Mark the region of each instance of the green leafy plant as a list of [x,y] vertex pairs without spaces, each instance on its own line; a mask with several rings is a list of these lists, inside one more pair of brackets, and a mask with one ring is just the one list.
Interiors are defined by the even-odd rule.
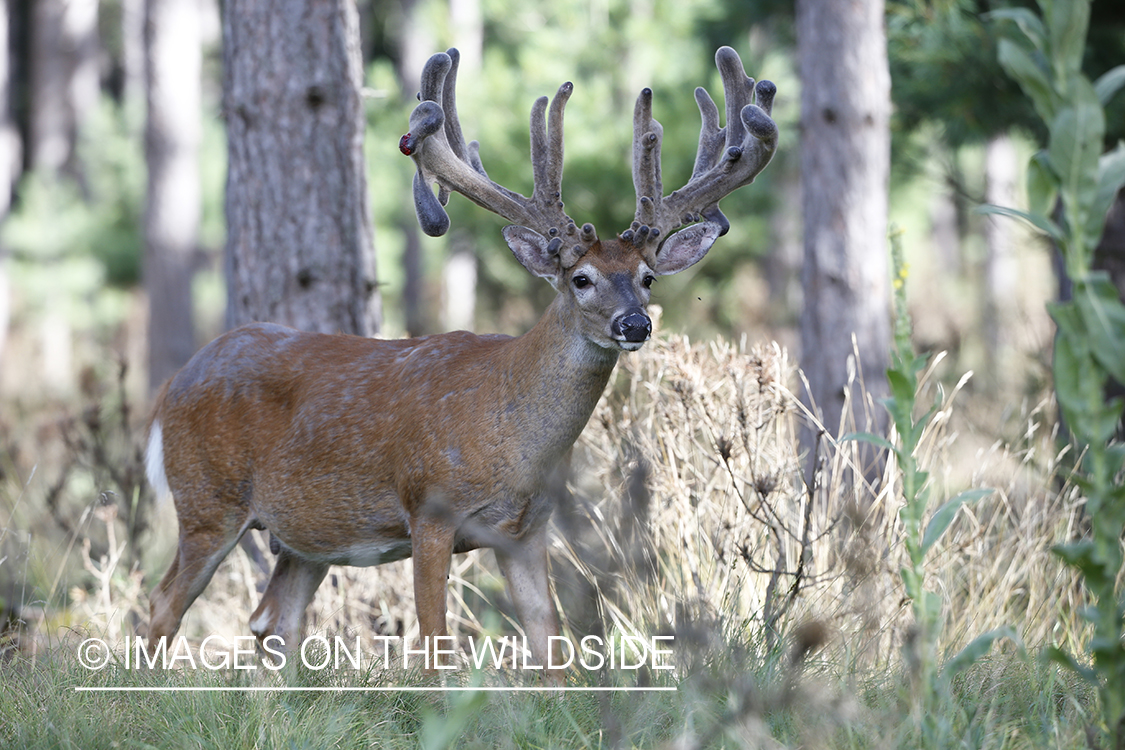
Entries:
[[901,484],[902,504],[899,515],[902,526],[902,541],[907,554],[907,564],[901,569],[901,578],[914,615],[914,630],[906,645],[905,658],[910,670],[914,724],[927,746],[941,743],[941,735],[948,731],[948,720],[940,706],[947,703],[952,679],[986,654],[996,640],[1006,637],[1020,645],[1020,638],[1012,627],[1002,626],[977,637],[942,666],[936,649],[942,623],[942,598],[926,588],[926,557],[947,531],[962,505],[981,499],[993,491],[987,488],[976,488],[959,493],[931,512],[932,484],[930,474],[920,464],[917,455],[927,427],[941,407],[938,398],[922,416],[915,417],[923,372],[929,357],[914,350],[912,339],[912,321],[906,305],[905,284],[908,273],[901,246],[901,231],[893,228],[890,235],[894,278],[894,326],[891,366],[887,372],[890,395],[882,401],[894,426],[893,441],[870,433],[853,433],[843,438],[865,441],[884,448],[894,456]]
[[1003,33],[998,49],[1000,63],[1028,96],[1049,131],[1047,146],[1031,159],[1027,176],[1028,211],[989,205],[985,211],[1024,219],[1057,243],[1073,286],[1073,300],[1048,306],[1058,329],[1054,352],[1054,379],[1059,406],[1081,455],[1074,480],[1085,496],[1091,532],[1084,539],[1057,546],[1054,552],[1079,571],[1095,603],[1082,614],[1094,627],[1089,646],[1094,668],[1082,667],[1074,656],[1054,648],[1048,657],[1072,667],[1097,685],[1101,701],[1103,733],[1112,747],[1125,749],[1125,597],[1116,583],[1123,572],[1122,535],[1125,530],[1125,485],[1120,481],[1125,464],[1125,446],[1113,440],[1122,415],[1122,400],[1105,398],[1109,377],[1125,383],[1125,309],[1107,273],[1093,269],[1094,251],[1103,231],[1108,210],[1125,180],[1125,144],[1102,154],[1106,125],[1104,107],[1125,83],[1125,66],[1118,66],[1092,83],[1080,70],[1090,13],[1089,0],[1039,0],[1040,16],[1028,9],[1009,9],[991,14]]

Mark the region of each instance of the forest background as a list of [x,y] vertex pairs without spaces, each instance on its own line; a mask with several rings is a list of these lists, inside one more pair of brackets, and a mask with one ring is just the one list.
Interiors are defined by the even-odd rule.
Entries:
[[[143,0],[38,0],[6,3],[5,109],[0,128],[0,248],[0,610],[11,632],[47,634],[74,627],[114,576],[113,602],[135,581],[134,612],[126,605],[116,628],[143,620],[143,591],[162,571],[156,525],[141,514],[98,509],[141,506],[140,449],[149,396],[168,372],[229,325],[224,272],[226,151],[221,10],[208,0],[197,2],[164,53],[176,58],[185,43],[202,53],[175,105],[196,153],[198,218],[171,283],[190,292],[190,305],[160,322],[148,312],[166,298],[146,288],[146,198],[150,190],[146,145],[146,71],[155,53],[146,39]],[[779,154],[755,183],[723,201],[733,228],[692,272],[662,282],[654,300],[661,307],[660,331],[686,334],[658,354],[690,352],[690,341],[709,342],[717,358],[755,356],[795,394],[783,412],[800,413],[801,380],[789,367],[812,368],[823,353],[802,336],[803,282],[801,151],[801,53],[792,3],[705,0],[553,0],[550,4],[496,0],[358,2],[363,64],[366,167],[382,337],[460,329],[518,334],[528,329],[551,298],[549,288],[520,269],[499,237],[500,220],[455,197],[451,207],[454,231],[443,239],[420,238],[409,198],[413,164],[398,152],[423,62],[433,52],[456,45],[463,55],[458,107],[468,138],[478,138],[490,178],[525,194],[530,191],[526,118],[532,101],[570,79],[577,85],[567,116],[565,189],[569,214],[602,227],[624,227],[634,209],[629,164],[633,99],[644,85],[655,89],[656,116],[665,127],[664,181],[686,183],[700,126],[690,92],[699,84],[718,91],[713,54],[722,43],[736,47],[749,74],[778,84]],[[976,211],[980,205],[1026,206],[1024,165],[1048,135],[1032,104],[998,63],[1000,21],[987,15],[1008,4],[961,0],[889,0],[884,9],[890,100],[889,224],[896,226],[906,262],[890,270],[888,244],[872,242],[865,248],[903,282],[917,350],[934,354],[927,382],[944,399],[958,396],[933,447],[943,488],[993,486],[1023,522],[1055,502],[1072,513],[1081,500],[1061,470],[1051,365],[1054,328],[1045,305],[1070,293],[1056,248],[1018,223]],[[742,539],[727,550],[761,583],[762,597],[734,609],[778,632],[818,606],[769,599],[780,581],[798,581],[808,538],[782,555],[789,516],[765,524],[777,533],[757,551]],[[1125,60],[1125,10],[1106,0],[1094,2],[1082,69],[1093,79]],[[1125,207],[1117,196],[1095,259],[1119,281],[1125,264]],[[1082,639],[1072,610],[1052,599],[1052,616],[1021,632],[1023,641],[1045,646],[1060,620],[1075,628],[1061,640],[1078,652]],[[627,480],[638,463],[634,449],[602,421],[609,438],[603,456]],[[807,490],[813,484],[793,428],[791,454],[772,473]],[[953,649],[1004,621],[1008,600],[994,621],[975,612],[942,644]],[[1125,95],[1106,104],[1105,149],[1125,136]],[[842,501],[819,512],[825,536],[854,511]],[[835,500],[859,494],[843,472],[821,489]],[[374,628],[404,627],[393,602],[384,604]],[[731,474],[731,482],[758,486],[762,468],[749,457],[751,481]],[[904,624],[879,635],[900,647],[910,630]],[[724,377],[685,354],[697,378]],[[187,342],[158,354],[150,342],[182,340],[187,320]],[[1081,514],[1048,520],[1044,527],[1081,525]],[[754,345],[777,341],[768,366]],[[638,358],[626,378],[653,367],[660,364]],[[881,366],[864,373],[877,397]],[[890,298],[864,300],[891,315]],[[848,429],[822,414],[833,437]],[[817,526],[797,518],[793,530]]]

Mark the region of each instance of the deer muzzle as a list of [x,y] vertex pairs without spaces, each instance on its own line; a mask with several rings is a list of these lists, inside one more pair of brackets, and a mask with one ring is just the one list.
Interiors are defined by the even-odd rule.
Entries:
[[648,340],[652,330],[651,320],[643,310],[632,310],[614,320],[611,327],[614,337],[620,341],[632,343],[642,343]]

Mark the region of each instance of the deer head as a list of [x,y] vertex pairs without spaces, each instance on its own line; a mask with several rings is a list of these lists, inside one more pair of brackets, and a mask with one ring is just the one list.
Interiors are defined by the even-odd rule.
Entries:
[[423,71],[419,104],[410,117],[410,132],[400,140],[400,150],[414,159],[417,168],[413,188],[417,216],[424,233],[438,237],[449,229],[449,218],[444,208],[452,191],[514,223],[502,231],[511,250],[528,271],[549,281],[579,317],[588,323],[584,335],[602,347],[637,350],[648,338],[652,327],[645,309],[654,277],[677,273],[699,261],[730,225],[717,205],[723,197],[753,180],[769,162],[776,148],[778,133],[770,114],[776,88],[769,80],[756,83],[746,75],[736,51],[724,46],[715,54],[726,100],[726,125],[720,128],[718,108],[705,89],[697,87],[695,96],[703,121],[693,173],[686,185],[664,197],[659,159],[664,130],[652,116],[652,89],[643,89],[634,110],[633,178],[637,199],[633,223],[612,240],[601,241],[592,223],[578,224],[565,213],[561,190],[563,167],[563,116],[574,84],[562,84],[548,107],[547,96],[536,101],[531,112],[531,158],[535,187],[528,198],[490,180],[480,159],[478,142],[465,142],[456,108],[456,81],[459,56],[456,48],[430,58]]

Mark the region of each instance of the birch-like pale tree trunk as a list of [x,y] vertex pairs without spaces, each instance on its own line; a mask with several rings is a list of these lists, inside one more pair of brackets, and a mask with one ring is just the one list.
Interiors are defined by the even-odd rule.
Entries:
[[201,212],[201,182],[199,164],[201,133],[201,0],[146,0],[144,28],[146,115],[145,134],[145,153],[148,177],[144,225],[144,281],[149,303],[149,389],[154,391],[190,358],[195,350],[192,295],[192,283]]
[[[985,275],[984,326],[986,350],[991,378],[996,385],[1009,385],[1011,372],[1005,365],[1009,364],[1006,355],[1012,348],[1015,328],[1019,323],[1018,317],[1019,297],[1019,264],[1015,252],[1011,220],[998,216],[985,217],[984,233],[986,242]],[[1002,206],[1015,206],[1019,165],[1015,145],[1007,133],[993,137],[988,141],[985,153],[985,203]]]

